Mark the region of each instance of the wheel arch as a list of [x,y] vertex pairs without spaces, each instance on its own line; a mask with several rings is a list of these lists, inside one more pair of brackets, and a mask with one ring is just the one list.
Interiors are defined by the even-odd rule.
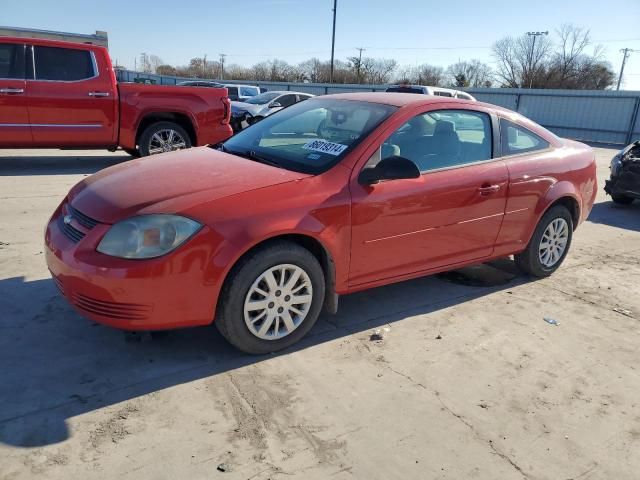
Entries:
[[581,201],[574,184],[566,181],[554,183],[540,199],[536,211],[537,218],[536,225],[547,211],[554,206],[559,204],[565,206],[569,211],[572,217],[574,231],[580,222],[581,214]]
[[[325,281],[325,289],[324,310],[330,313],[336,313],[338,304],[338,296],[335,292],[336,278],[336,272],[334,258],[329,249],[318,239],[311,235],[299,233],[282,233],[262,240],[252,245],[240,253],[234,260],[224,276],[220,289],[221,294],[225,289],[226,285],[230,280],[235,268],[243,258],[255,251],[271,244],[283,241],[294,243],[309,251],[319,262],[324,273]],[[216,312],[220,304],[220,296],[217,300]]]
[[197,136],[195,126],[191,118],[186,114],[178,112],[149,112],[141,118],[136,131],[135,143],[138,144],[140,137],[147,127],[155,123],[166,121],[174,122],[184,128],[190,138],[192,145],[197,145]]

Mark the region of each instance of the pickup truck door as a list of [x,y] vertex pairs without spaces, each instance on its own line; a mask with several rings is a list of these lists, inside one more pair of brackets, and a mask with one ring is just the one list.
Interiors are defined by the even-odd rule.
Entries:
[[117,144],[117,105],[118,99],[115,77],[107,59],[87,47],[67,48],[33,45],[28,48],[27,56],[31,55],[31,60],[27,64],[33,63],[33,70],[31,78],[27,80],[28,88],[28,109],[34,146],[42,147],[49,146],[57,147],[111,146]]
[[27,146],[31,144],[32,139],[28,116],[25,73],[25,55],[26,45],[19,43],[4,43],[0,44],[0,147],[16,147]]

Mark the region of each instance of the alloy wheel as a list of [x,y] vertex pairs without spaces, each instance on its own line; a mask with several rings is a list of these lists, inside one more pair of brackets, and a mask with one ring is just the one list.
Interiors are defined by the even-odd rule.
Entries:
[[252,284],[245,298],[244,307],[244,318],[246,326],[253,335],[263,340],[276,340],[286,337],[301,325],[310,310],[313,298],[313,289],[310,277],[300,266],[289,264],[282,264],[270,268],[261,274]]
[[566,249],[569,237],[569,226],[566,220],[562,218],[555,218],[549,223],[542,236],[539,246],[539,260],[545,267],[550,268],[554,266],[562,257]]
[[149,155],[173,151],[186,148],[186,142],[180,133],[172,129],[163,129],[153,134],[149,144]]

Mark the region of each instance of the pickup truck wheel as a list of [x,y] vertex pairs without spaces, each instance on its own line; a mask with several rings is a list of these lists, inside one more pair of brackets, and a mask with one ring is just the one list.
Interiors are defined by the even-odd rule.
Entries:
[[622,205],[627,205],[631,204],[634,200],[634,199],[635,198],[622,195],[611,195],[611,197],[614,203]]
[[131,149],[123,148],[122,150],[129,155],[134,158],[139,158],[140,156],[140,152],[136,149]]
[[192,146],[190,137],[186,131],[178,124],[171,122],[159,122],[153,124],[146,128],[140,137],[139,142],[139,151],[142,156],[146,156],[151,155],[189,148]]
[[516,265],[524,272],[536,277],[547,277],[557,270],[566,257],[571,243],[573,230],[573,219],[567,208],[562,205],[556,205],[548,210],[540,220],[526,249],[522,252],[514,256]]
[[222,335],[239,350],[252,354],[265,354],[286,348],[300,340],[314,325],[324,304],[325,288],[324,273],[317,259],[306,249],[294,243],[283,241],[257,249],[239,261],[230,274],[220,295],[217,317],[214,323]]

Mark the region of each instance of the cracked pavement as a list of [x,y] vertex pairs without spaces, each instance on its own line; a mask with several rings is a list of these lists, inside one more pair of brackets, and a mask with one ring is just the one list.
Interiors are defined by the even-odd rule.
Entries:
[[[180,331],[158,338],[127,339],[122,333],[84,320],[61,299],[48,276],[42,253],[42,231],[47,218],[75,182],[101,168],[129,159],[124,153],[0,150],[0,365],[0,480],[81,478],[194,479],[364,478],[369,479],[635,479],[640,468],[640,372],[640,201],[625,209],[614,206],[601,190],[614,149],[597,149],[600,192],[590,219],[577,230],[567,261],[553,277],[536,281],[518,274],[508,259],[450,274],[434,276],[342,297],[338,316],[323,316],[309,336],[295,348],[274,356],[250,357],[231,349],[213,327]],[[558,327],[544,322],[544,316],[558,321]]]

